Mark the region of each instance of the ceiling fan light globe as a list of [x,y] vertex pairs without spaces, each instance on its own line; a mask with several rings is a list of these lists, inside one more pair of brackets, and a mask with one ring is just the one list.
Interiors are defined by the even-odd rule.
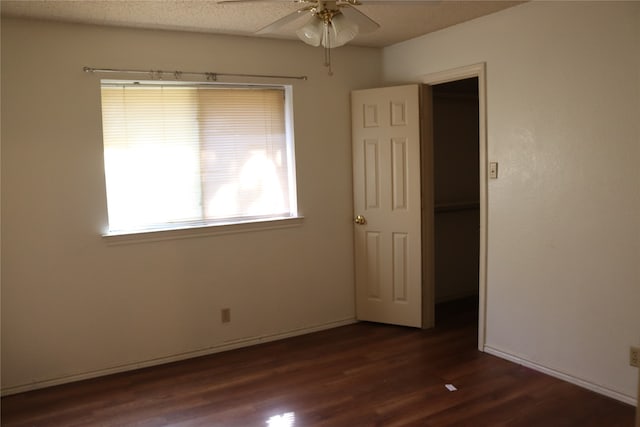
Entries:
[[296,31],[296,34],[300,40],[312,46],[317,47],[322,43],[323,39],[324,26],[321,20],[318,19],[314,16],[302,27]]
[[352,22],[341,13],[333,17],[331,21],[331,31],[330,29],[331,45],[332,48],[342,46],[355,38],[359,31],[358,25]]

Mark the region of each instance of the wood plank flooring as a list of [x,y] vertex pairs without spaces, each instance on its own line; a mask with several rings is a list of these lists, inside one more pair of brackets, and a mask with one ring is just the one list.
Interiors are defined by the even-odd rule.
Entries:
[[[635,408],[476,350],[476,313],[473,302],[438,306],[438,328],[427,331],[368,323],[361,323],[280,341],[165,365],[6,397],[2,399],[2,426],[222,426],[226,427],[345,426],[418,426],[435,427],[472,426],[633,427]],[[444,386],[450,383],[458,387],[458,391],[450,392]]]

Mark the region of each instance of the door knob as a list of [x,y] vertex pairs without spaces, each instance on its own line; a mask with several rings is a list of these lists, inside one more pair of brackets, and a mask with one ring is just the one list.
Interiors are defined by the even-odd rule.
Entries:
[[366,224],[366,220],[364,216],[361,215],[357,215],[354,220],[355,224],[362,225]]

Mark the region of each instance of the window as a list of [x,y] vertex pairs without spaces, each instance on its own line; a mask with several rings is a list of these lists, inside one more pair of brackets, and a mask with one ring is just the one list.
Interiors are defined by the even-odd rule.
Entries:
[[295,217],[297,213],[292,127],[288,87],[233,86],[208,84],[197,85],[102,81],[102,100],[105,174],[110,234],[224,224]]

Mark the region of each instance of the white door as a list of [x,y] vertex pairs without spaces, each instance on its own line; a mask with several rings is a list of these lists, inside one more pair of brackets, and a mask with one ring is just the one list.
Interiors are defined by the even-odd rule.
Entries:
[[352,135],[354,170],[354,207],[356,291],[356,310],[358,319],[377,322],[419,327],[423,327],[422,298],[421,195],[420,112],[420,84],[397,87],[352,91]]

